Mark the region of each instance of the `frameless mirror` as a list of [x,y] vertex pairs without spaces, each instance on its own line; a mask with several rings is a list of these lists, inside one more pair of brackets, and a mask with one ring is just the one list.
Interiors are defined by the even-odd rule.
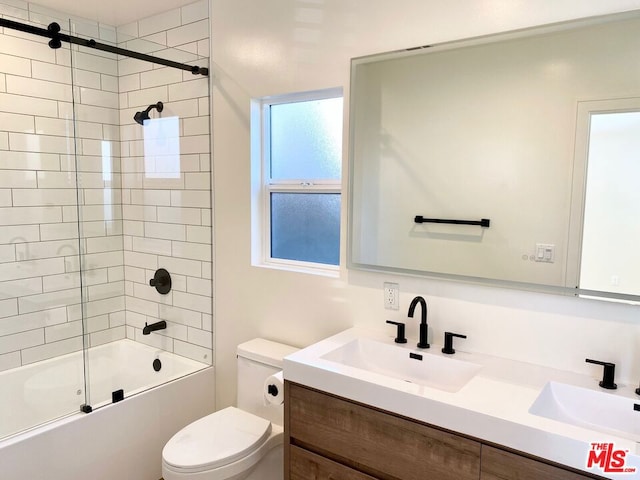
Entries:
[[[639,154],[613,159],[614,152],[640,151],[633,144],[634,103],[640,96],[640,15],[634,12],[517,32],[354,59],[351,80],[349,267],[435,276],[571,294],[584,292],[623,298],[640,296],[640,268],[628,268],[638,239],[640,198],[631,192],[623,200],[620,191],[631,189],[640,172]],[[614,253],[621,266],[610,265]]]

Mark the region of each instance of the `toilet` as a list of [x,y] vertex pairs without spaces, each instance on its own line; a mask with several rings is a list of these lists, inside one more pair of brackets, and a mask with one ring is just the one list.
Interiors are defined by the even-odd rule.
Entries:
[[237,346],[237,407],[229,407],[199,419],[183,428],[168,441],[162,452],[162,471],[164,480],[283,480],[283,423],[284,409],[282,404],[275,404],[267,401],[265,391],[265,380],[282,369],[283,358],[298,350],[293,347],[262,339],[255,339]]

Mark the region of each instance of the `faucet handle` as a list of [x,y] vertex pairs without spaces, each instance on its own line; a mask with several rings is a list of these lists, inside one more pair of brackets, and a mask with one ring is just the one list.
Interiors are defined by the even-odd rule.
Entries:
[[604,367],[603,377],[602,381],[599,382],[599,386],[603,388],[612,390],[617,388],[617,386],[614,382],[615,372],[615,364],[610,362],[605,362],[586,358],[585,362],[600,365]]
[[453,337],[461,338],[466,339],[466,335],[458,334],[450,332],[444,332],[444,346],[441,351],[445,354],[454,354],[455,350],[453,347]]
[[386,323],[391,324],[397,326],[397,335],[394,341],[397,343],[407,343],[407,340],[405,336],[405,325],[404,323],[387,320]]
[[149,279],[149,285],[156,288],[159,293],[164,295],[170,292],[172,285],[170,273],[164,268],[159,268],[155,273],[153,278]]

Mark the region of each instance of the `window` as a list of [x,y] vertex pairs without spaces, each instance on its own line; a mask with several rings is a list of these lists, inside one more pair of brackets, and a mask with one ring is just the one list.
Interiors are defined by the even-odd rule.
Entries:
[[293,268],[337,269],[340,255],[340,232],[343,101],[341,91],[333,89],[325,91],[266,98],[255,104],[253,115],[254,133],[260,131],[259,148],[254,149],[254,215],[259,220],[254,222],[254,263]]

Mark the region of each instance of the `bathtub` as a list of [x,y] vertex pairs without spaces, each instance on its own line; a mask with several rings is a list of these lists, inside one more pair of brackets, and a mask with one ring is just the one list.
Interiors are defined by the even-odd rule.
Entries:
[[[214,380],[213,369],[204,364],[128,340],[122,340],[89,349],[86,354],[90,381],[87,387],[92,413],[79,413],[80,405],[84,403],[85,393],[82,351],[0,373],[0,436],[10,435],[0,441],[0,479],[5,480],[82,480],[87,479],[158,480],[161,476],[161,450],[168,439],[182,427],[214,410]],[[112,392],[123,389],[125,400],[112,404]],[[157,372],[154,368],[154,360],[159,360],[162,366]],[[36,428],[30,425],[46,422]]]

